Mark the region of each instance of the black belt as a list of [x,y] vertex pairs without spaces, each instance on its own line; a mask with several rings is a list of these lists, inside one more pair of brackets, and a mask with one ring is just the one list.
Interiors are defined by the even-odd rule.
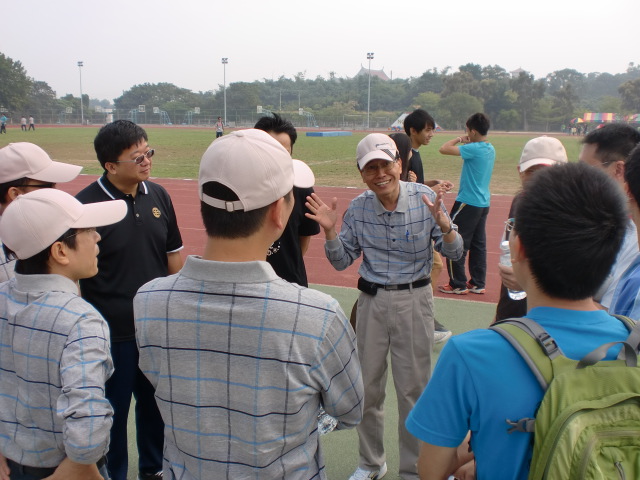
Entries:
[[379,288],[389,291],[402,290],[407,290],[413,288],[418,288],[426,286],[431,283],[431,279],[432,278],[428,277],[411,283],[391,285],[374,284]]
[[[51,476],[55,471],[57,467],[34,467],[30,466],[22,465],[10,459],[6,459],[11,472],[24,474],[32,476],[39,478],[45,478]],[[106,457],[102,457],[96,464],[97,468],[99,469],[106,464]]]

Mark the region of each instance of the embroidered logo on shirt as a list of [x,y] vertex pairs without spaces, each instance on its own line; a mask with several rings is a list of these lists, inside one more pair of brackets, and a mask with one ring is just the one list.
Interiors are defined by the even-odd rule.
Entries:
[[160,218],[161,214],[160,210],[156,207],[153,207],[152,212],[153,216],[156,218]]

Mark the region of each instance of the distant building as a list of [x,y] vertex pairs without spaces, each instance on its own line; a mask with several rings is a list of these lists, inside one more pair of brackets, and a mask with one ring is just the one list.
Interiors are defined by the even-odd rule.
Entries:
[[[377,77],[384,81],[389,81],[390,79],[384,71],[385,70],[377,70],[371,69],[371,76],[373,77]],[[359,71],[354,77],[354,78],[358,76],[369,76],[369,69],[364,67],[361,64],[361,68]]]
[[527,73],[526,71],[521,68],[519,68],[510,72],[510,73],[513,79],[519,76],[521,72],[522,73]]

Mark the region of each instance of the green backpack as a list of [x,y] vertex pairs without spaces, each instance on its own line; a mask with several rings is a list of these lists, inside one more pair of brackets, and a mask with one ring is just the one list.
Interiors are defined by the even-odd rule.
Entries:
[[[617,316],[631,332],[626,342],[612,342],[604,344],[578,361],[566,358],[553,338],[536,322],[528,318],[509,319],[490,327],[503,336],[520,354],[531,369],[545,392],[534,419],[525,418],[514,421],[508,420],[509,432],[534,432],[533,456],[528,479],[570,480],[575,479],[640,479],[640,371],[637,367],[640,325],[625,317]],[[609,349],[618,344],[624,345],[617,360],[602,361]]]

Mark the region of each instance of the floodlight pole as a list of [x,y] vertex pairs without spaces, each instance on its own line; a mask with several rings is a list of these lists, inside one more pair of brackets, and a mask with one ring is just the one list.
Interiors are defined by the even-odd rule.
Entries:
[[83,102],[82,83],[82,79],[81,70],[83,66],[83,61],[79,61],[78,60],[77,65],[79,68],[80,88],[80,96],[81,116],[81,125],[84,125],[83,108]]
[[370,127],[370,103],[371,81],[371,61],[374,57],[374,53],[373,52],[369,52],[367,53],[368,65],[369,74],[368,87],[368,96],[367,117],[367,129],[371,128]]
[[224,106],[224,124],[227,125],[227,113],[226,92],[226,66],[228,62],[228,58],[224,57],[226,58],[222,58],[223,70],[223,82],[224,88],[223,86]]

